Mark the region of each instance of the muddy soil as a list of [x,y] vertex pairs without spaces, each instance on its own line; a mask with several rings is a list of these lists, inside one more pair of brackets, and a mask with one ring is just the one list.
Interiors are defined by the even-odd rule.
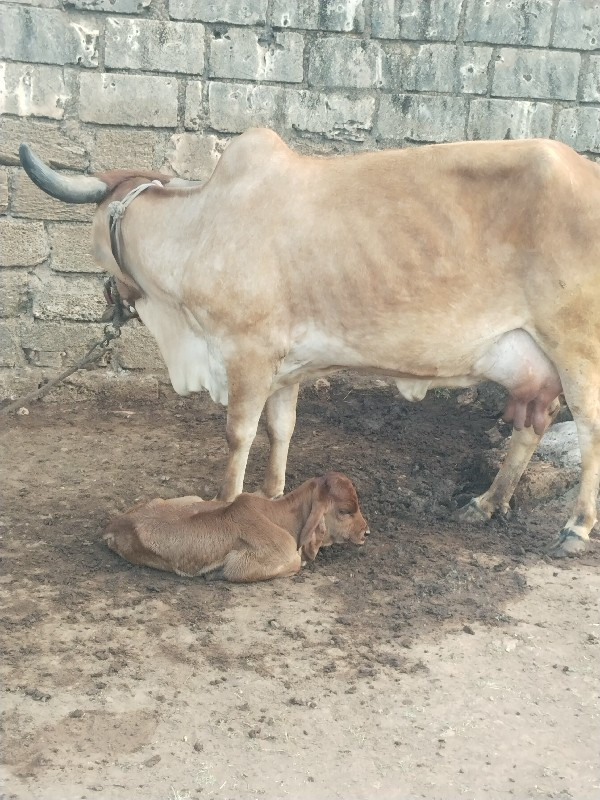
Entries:
[[[589,553],[575,562],[552,562],[545,553],[565,520],[576,474],[534,460],[520,488],[511,520],[470,528],[453,520],[455,509],[488,486],[508,431],[500,422],[495,395],[445,392],[412,406],[382,382],[363,383],[340,376],[303,389],[289,462],[288,486],[336,468],[353,478],[372,532],[364,548],[330,547],[294,578],[243,586],[189,579],[129,565],[104,547],[100,536],[109,517],[140,499],[197,494],[214,497],[225,462],[224,413],[203,396],[183,401],[168,393],[151,405],[94,400],[39,403],[2,423],[3,548],[2,773],[4,797],[16,800],[238,798],[509,797],[597,798],[600,794],[600,679],[599,550],[596,538]],[[261,429],[251,455],[246,488],[258,488],[266,456],[266,435]]]

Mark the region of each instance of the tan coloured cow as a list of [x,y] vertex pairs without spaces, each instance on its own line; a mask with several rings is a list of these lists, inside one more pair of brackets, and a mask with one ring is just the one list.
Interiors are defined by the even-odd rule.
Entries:
[[[583,552],[595,522],[600,466],[600,167],[562,144],[545,140],[459,143],[323,158],[298,155],[270,130],[251,129],[229,144],[209,181],[203,186],[177,186],[166,176],[143,172],[117,171],[93,177],[62,176],[47,167],[23,145],[21,163],[40,188],[67,202],[99,202],[93,228],[94,248],[99,265],[117,277],[160,346],[175,391],[184,395],[206,387],[215,401],[227,405],[228,466],[219,496],[230,501],[242,491],[247,458],[264,406],[271,448],[264,490],[270,498],[283,492],[288,448],[294,425],[299,380],[344,367],[392,376],[406,399],[421,399],[430,387],[473,385],[488,378],[508,388],[507,419],[515,425],[507,456],[491,488],[467,507],[463,517],[484,519],[506,511],[515,487],[564,393],[578,427],[582,459],[580,495],[553,551],[558,556]],[[167,184],[151,187],[130,202],[111,248],[108,206],[151,178]]]

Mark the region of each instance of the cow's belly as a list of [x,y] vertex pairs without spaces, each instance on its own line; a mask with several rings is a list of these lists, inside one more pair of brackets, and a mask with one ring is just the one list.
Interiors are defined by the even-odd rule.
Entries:
[[[397,367],[388,359],[382,360],[350,347],[342,338],[332,339],[314,331],[296,340],[280,364],[273,381],[272,391],[307,377],[345,367],[371,372],[379,372],[395,378],[400,393],[408,400],[421,400],[431,387],[471,386],[483,380],[493,380],[509,390],[508,417],[518,428],[533,423],[537,431],[547,422],[547,410],[551,403],[562,391],[560,378],[553,364],[527,332],[519,328],[508,332],[488,343],[458,347],[455,342],[446,353],[438,351],[435,359],[430,355],[421,362],[418,375],[403,367],[401,355]],[[221,338],[207,334],[184,308],[169,307],[143,297],[135,304],[140,316],[156,340],[167,367],[174,390],[183,396],[206,388],[214,401],[224,405],[228,404],[228,382],[224,353],[227,343]]]
[[[527,332],[521,329],[515,329],[487,342],[464,342],[460,345],[453,341],[439,342],[418,354],[419,348],[427,343],[410,342],[405,349],[399,344],[397,357],[351,350],[342,340],[312,335],[304,338],[290,350],[278,374],[279,381],[297,379],[336,368],[345,367],[381,374],[394,378],[401,395],[411,401],[422,400],[429,389],[440,387],[468,387],[485,380],[492,380],[510,391],[506,417],[518,427],[534,423],[536,430],[542,429],[547,422],[547,412],[551,403],[562,391],[560,378],[553,364]],[[403,354],[407,349],[411,351],[413,364],[418,364],[418,373],[403,361]]]
[[175,391],[183,397],[206,388],[213,401],[226,406],[228,402],[228,386],[226,368],[221,341],[203,332],[191,317],[183,308],[172,308],[145,297],[137,301],[136,308],[142,320],[155,339],[167,367],[172,385]]

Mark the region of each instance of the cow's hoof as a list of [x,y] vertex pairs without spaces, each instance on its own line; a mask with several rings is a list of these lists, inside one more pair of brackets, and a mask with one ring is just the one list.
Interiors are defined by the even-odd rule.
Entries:
[[460,522],[468,524],[481,524],[489,521],[490,515],[480,507],[477,498],[473,498],[469,503],[461,508],[457,512],[457,517]]
[[575,557],[586,551],[588,545],[587,540],[580,536],[569,528],[565,528],[561,532],[558,540],[554,546],[550,549],[550,555],[555,558]]

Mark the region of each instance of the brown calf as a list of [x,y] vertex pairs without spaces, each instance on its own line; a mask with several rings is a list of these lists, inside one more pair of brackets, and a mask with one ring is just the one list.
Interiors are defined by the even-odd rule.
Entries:
[[313,560],[321,546],[348,541],[363,545],[368,526],[360,510],[355,489],[351,481],[341,473],[329,472],[324,477],[309,479],[294,491],[276,500],[245,493],[228,505],[218,501],[205,501],[193,496],[168,500],[156,499],[138,505],[112,520],[103,538],[110,548],[132,563],[170,571],[189,577],[200,575],[236,582],[248,582],[290,576],[299,571],[303,558]]

